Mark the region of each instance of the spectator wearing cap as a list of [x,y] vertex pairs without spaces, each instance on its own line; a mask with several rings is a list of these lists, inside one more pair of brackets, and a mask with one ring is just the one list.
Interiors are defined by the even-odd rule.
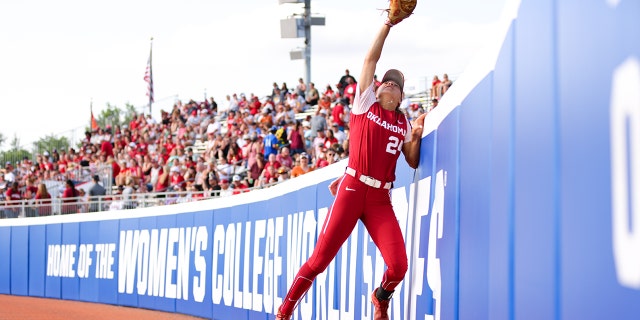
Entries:
[[16,180],[15,170],[11,162],[7,161],[5,164],[4,175],[4,180],[8,182],[15,182]]
[[248,134],[243,135],[244,144],[242,148],[243,160],[243,166],[248,169],[255,163],[257,155],[262,151],[262,147],[259,141]]
[[170,189],[173,190],[180,190],[181,186],[185,183],[185,179],[183,175],[179,166],[173,165],[170,170],[171,171],[170,182]]
[[274,120],[272,115],[270,106],[266,106],[262,107],[261,114],[257,116],[256,121],[259,125],[261,127],[266,129],[272,127],[274,124]]
[[337,143],[341,144],[342,145],[346,139],[346,135],[344,131],[339,129],[339,125],[338,124],[334,122],[332,125],[331,129],[333,136],[337,139]]
[[234,189],[233,190],[232,194],[239,194],[244,192],[248,192],[249,190],[248,184],[238,175],[234,175],[232,181],[232,185],[230,186]]
[[164,161],[161,157],[160,159],[155,158],[151,158],[151,168],[148,174],[145,175],[145,182],[147,185],[148,189],[153,190],[157,186],[159,179],[164,173],[164,169],[163,167]]
[[231,196],[233,193],[233,189],[230,188],[230,184],[228,179],[221,179],[220,181],[220,185],[221,189],[219,191],[219,195],[220,197],[224,197]]
[[323,168],[329,165],[329,161],[325,158],[327,157],[326,154],[328,150],[329,149],[323,148],[321,153],[317,154],[315,166],[315,169],[318,169]]
[[186,125],[194,127],[196,127],[200,125],[202,119],[201,119],[200,115],[197,110],[198,109],[194,109],[191,113],[187,119]]
[[272,126],[268,133],[265,137],[263,141],[263,153],[265,158],[263,159],[267,160],[270,154],[276,155],[279,148],[279,141],[275,134],[278,129],[276,126]]
[[291,168],[283,166],[282,166],[277,170],[278,174],[278,182],[281,182],[290,179],[290,174]]
[[19,206],[21,203],[22,197],[19,188],[19,184],[17,181],[7,182],[7,188],[5,192],[5,197],[6,205],[11,207],[5,210],[5,218],[17,218],[20,212]]
[[[407,115],[410,120],[414,120],[422,114],[424,113],[423,109],[421,108],[420,104],[416,103],[411,103],[407,111]],[[435,100],[437,103],[437,100],[436,99],[432,99]]]
[[291,177],[294,178],[307,173],[313,171],[313,169],[310,165],[310,161],[309,156],[306,152],[304,152],[298,155],[298,163],[291,171]]
[[254,116],[260,112],[262,105],[258,97],[252,94],[251,101],[249,104],[248,109],[247,109],[250,115]]

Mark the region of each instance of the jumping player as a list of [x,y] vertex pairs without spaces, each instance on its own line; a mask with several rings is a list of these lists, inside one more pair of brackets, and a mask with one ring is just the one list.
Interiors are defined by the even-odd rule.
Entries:
[[403,236],[391,204],[390,191],[394,181],[397,161],[402,151],[408,164],[414,169],[418,167],[420,156],[420,146],[425,114],[417,118],[412,126],[404,115],[398,108],[404,97],[403,91],[404,77],[400,71],[393,69],[387,71],[378,90],[374,92],[374,76],[377,62],[380,58],[384,43],[390,31],[391,23],[386,23],[378,33],[365,58],[356,93],[350,119],[350,145],[348,166],[344,175],[330,184],[330,192],[336,197],[320,233],[312,256],[302,265],[278,311],[276,319],[290,319],[298,303],[310,287],[317,275],[325,270],[360,219],[361,220],[381,253],[387,267],[380,285],[372,294],[372,302],[375,308],[374,319],[387,319],[389,302],[395,288],[404,278],[408,265]]

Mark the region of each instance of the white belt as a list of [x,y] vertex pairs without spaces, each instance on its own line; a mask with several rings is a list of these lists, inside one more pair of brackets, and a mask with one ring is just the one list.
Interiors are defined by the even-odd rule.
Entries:
[[383,182],[372,177],[368,176],[358,173],[355,169],[348,167],[347,167],[345,171],[345,173],[357,179],[367,185],[372,187],[377,188],[391,189],[392,185],[393,185],[392,182],[387,182],[383,184]]

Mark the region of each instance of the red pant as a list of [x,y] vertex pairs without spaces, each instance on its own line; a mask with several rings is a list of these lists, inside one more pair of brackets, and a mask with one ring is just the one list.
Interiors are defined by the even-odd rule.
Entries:
[[384,290],[391,291],[402,281],[407,270],[408,265],[404,240],[397,220],[391,204],[390,191],[386,189],[379,189],[368,186],[349,175],[344,175],[339,185],[335,200],[324,223],[312,255],[300,269],[280,309],[281,314],[292,314],[298,302],[310,287],[313,280],[319,273],[323,272],[334,258],[342,245],[350,235],[359,220],[361,220],[381,253],[387,267],[381,285]]

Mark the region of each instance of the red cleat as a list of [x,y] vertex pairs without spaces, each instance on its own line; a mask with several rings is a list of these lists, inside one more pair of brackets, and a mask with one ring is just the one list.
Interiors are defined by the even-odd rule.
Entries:
[[377,289],[372,293],[371,300],[374,306],[374,320],[389,319],[388,313],[388,309],[390,300],[380,300],[376,297],[376,293]]

